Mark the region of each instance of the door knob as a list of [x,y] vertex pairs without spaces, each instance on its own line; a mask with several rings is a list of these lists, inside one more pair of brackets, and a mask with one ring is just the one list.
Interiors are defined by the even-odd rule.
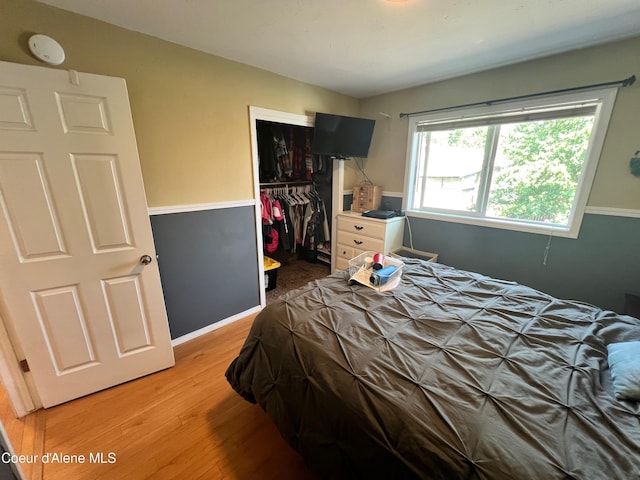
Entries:
[[143,265],[149,265],[152,261],[152,257],[149,255],[144,255],[140,257],[140,263]]

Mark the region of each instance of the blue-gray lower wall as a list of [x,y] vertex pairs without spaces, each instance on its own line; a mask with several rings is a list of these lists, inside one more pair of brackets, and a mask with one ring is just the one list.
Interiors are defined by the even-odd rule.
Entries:
[[[412,217],[408,218],[411,227],[414,248],[439,254],[439,262],[461,269],[475,271],[498,278],[516,281],[561,298],[578,300],[619,312],[624,312],[625,293],[640,294],[640,219],[617,216],[585,214],[578,239],[556,237],[552,238],[546,265],[543,264],[545,248],[549,240],[547,236]],[[405,223],[404,245],[409,246],[409,231]]]
[[[640,218],[586,214],[578,240],[553,237],[546,266],[542,263],[549,236],[545,236],[413,217],[409,217],[414,249],[438,253],[440,262],[459,268],[519,282],[561,298],[575,299],[620,312],[624,311],[625,293],[640,294]],[[243,206],[191,212],[152,215],[151,219],[172,338],[178,338],[260,305],[254,206]],[[401,198],[383,196],[383,209],[400,209]],[[405,225],[404,245],[410,246],[409,228]],[[345,208],[349,208],[351,199],[345,194]]]
[[344,194],[343,197],[343,211],[349,211],[353,202],[353,194]]
[[172,339],[191,333],[259,305],[259,276],[257,260],[255,211],[253,206],[236,207],[156,215],[151,215],[151,220]]

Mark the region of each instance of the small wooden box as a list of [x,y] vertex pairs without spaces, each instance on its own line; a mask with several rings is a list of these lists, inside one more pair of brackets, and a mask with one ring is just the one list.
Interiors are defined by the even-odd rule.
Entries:
[[381,196],[382,190],[380,186],[368,185],[360,185],[353,188],[353,201],[351,210],[355,212],[362,212],[368,210],[374,210],[379,209],[381,202]]

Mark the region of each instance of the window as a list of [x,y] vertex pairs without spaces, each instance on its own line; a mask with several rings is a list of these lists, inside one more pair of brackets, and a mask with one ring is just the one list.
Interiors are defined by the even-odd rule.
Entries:
[[408,165],[405,185],[406,211],[411,215],[539,233],[554,233],[562,236],[577,237],[616,94],[615,88],[540,98],[520,102],[452,110],[411,117],[409,127]]

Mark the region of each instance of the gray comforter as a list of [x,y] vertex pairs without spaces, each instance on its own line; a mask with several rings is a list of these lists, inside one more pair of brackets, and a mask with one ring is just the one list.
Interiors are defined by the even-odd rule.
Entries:
[[285,439],[303,455],[310,468],[321,478],[537,479],[640,479],[640,404],[614,399],[607,363],[607,343],[640,339],[640,320],[576,302],[563,301],[527,287],[436,264],[405,259],[407,265],[398,288],[382,293],[358,284],[349,286],[347,272],[339,272],[290,293],[264,309],[257,318],[242,349],[225,374],[232,387],[247,400],[258,403],[275,423]]

